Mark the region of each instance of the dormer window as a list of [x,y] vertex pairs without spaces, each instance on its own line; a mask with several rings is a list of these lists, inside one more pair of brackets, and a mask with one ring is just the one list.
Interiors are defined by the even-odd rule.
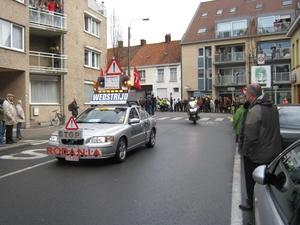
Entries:
[[261,9],[263,7],[263,3],[257,3],[256,5],[256,9]]
[[229,12],[232,13],[236,12],[236,7],[232,7],[234,8],[231,8]]
[[201,28],[198,30],[198,34],[206,33],[207,28]]
[[208,12],[204,12],[202,15],[202,17],[207,17],[208,16]]
[[282,5],[282,6],[291,5],[292,4],[292,0],[283,0]]
[[223,9],[219,9],[216,14],[219,15],[221,15],[223,13]]

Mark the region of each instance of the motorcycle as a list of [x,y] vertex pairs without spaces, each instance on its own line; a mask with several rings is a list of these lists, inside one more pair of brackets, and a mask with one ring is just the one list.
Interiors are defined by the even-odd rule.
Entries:
[[188,103],[187,112],[189,120],[193,121],[194,124],[196,124],[196,121],[200,119],[199,111],[199,107],[195,101],[189,101]]
[[167,112],[165,111],[173,112],[173,108],[171,106],[169,101],[166,101],[165,105],[163,106],[158,105],[158,109],[162,112]]

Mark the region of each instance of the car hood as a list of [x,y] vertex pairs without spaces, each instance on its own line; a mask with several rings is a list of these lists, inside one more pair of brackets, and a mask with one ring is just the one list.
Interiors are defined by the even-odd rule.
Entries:
[[[84,137],[88,137],[100,135],[113,135],[118,132],[118,133],[122,130],[126,128],[127,125],[121,124],[82,124],[78,123],[78,128],[82,130],[83,134]],[[65,130],[66,130],[64,127],[54,132],[53,135],[58,135],[58,131]]]

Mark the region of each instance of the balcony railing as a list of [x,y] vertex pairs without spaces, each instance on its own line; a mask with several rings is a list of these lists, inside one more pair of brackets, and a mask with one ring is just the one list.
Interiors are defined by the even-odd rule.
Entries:
[[[274,52],[273,59],[291,59],[291,48],[284,48],[284,50],[278,49],[277,48]],[[264,49],[260,51],[258,51],[258,54],[264,54],[265,56],[265,60],[272,60],[272,50],[270,49]]]
[[274,77],[273,82],[276,83],[291,83],[291,72],[279,72],[281,73],[276,72],[274,75]]
[[214,81],[214,86],[228,86],[245,85],[246,83],[246,76],[244,75],[238,75],[237,77],[233,75],[223,75],[221,76],[215,76],[213,77]]
[[221,53],[216,53],[215,56],[214,62],[217,63],[234,62],[245,62],[245,52],[235,52],[229,53],[219,52]]
[[275,27],[276,26],[270,25],[258,25],[257,32],[258,34],[269,33],[279,32],[283,32],[287,31],[290,27],[291,23],[289,22],[282,22],[277,24],[279,25]]
[[49,28],[63,30],[67,31],[67,16],[64,14],[53,12],[51,12],[47,10],[41,10],[30,7],[29,10],[29,20],[30,24],[35,24],[33,25],[39,26],[45,28]]
[[29,54],[29,64],[30,72],[35,72],[54,73],[65,74],[68,72],[67,65],[67,56],[65,55],[59,55],[48,53],[42,52],[30,51]]

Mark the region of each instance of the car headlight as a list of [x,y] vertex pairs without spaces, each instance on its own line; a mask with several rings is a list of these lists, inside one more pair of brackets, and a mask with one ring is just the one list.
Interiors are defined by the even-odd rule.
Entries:
[[58,136],[54,135],[52,135],[51,137],[50,135],[49,141],[54,142],[58,142]]
[[113,136],[101,137],[96,136],[96,137],[91,138],[90,143],[103,143],[110,142],[114,142],[114,138]]

